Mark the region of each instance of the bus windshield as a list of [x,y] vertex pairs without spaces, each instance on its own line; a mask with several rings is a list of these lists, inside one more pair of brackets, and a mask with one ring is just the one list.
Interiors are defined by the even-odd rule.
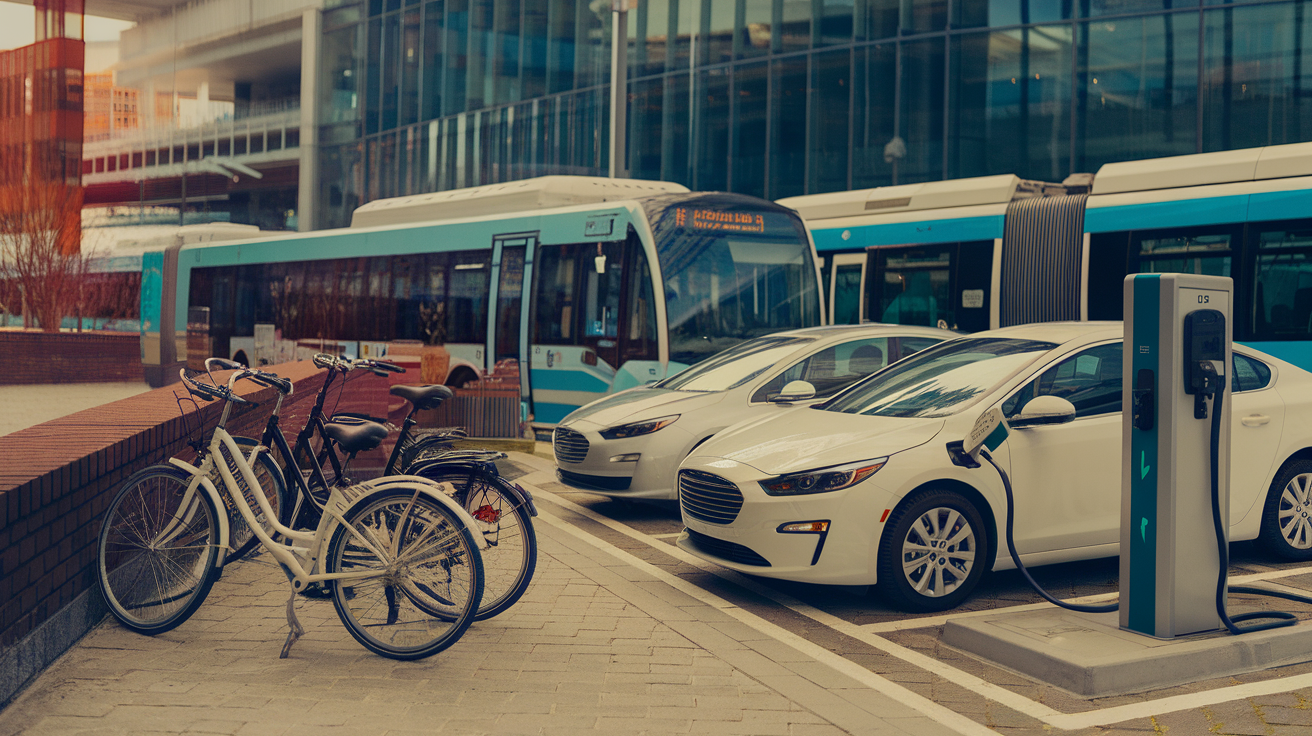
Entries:
[[670,360],[690,365],[747,339],[780,331],[820,324],[817,277],[809,243],[799,219],[789,212],[745,206],[724,195],[667,207],[652,220],[664,286],[669,329]]

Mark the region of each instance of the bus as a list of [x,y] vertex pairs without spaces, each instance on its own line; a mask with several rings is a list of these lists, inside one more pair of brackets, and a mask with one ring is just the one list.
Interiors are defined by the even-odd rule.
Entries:
[[143,345],[155,345],[157,372],[175,374],[178,363],[214,354],[253,364],[299,358],[322,349],[374,356],[422,353],[422,379],[457,386],[480,380],[517,384],[522,418],[548,428],[578,407],[607,394],[658,380],[740,341],[771,332],[822,324],[815,249],[797,213],[769,201],[729,193],[694,193],[675,183],[570,176],[547,177],[371,202],[355,210],[350,228],[173,247],[143,265],[143,293],[156,289],[159,317],[143,335]]
[[874,321],[945,326],[967,332],[1045,320],[1121,320],[1123,278],[1134,273],[1184,272],[1228,276],[1235,280],[1233,332],[1236,340],[1312,371],[1312,142],[1107,164],[1094,175],[1077,174],[1060,183],[1028,181],[1006,175],[788,198],[778,202],[798,211],[808,223],[822,264],[822,284],[834,323]]

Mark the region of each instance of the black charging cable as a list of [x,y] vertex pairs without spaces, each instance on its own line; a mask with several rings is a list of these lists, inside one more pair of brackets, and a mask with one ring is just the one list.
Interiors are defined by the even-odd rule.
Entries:
[[[1292,613],[1281,611],[1259,611],[1229,616],[1226,603],[1228,562],[1228,545],[1221,516],[1219,453],[1225,376],[1217,375],[1209,379],[1213,399],[1210,438],[1210,477],[1212,504],[1212,516],[1219,554],[1219,572],[1216,591],[1216,610],[1222,622],[1230,633],[1236,635],[1295,625],[1298,618]],[[1280,598],[1293,601],[1312,604],[1312,597],[1247,586],[1234,586],[1229,588],[1231,592]],[[1238,622],[1258,619],[1275,619],[1267,623],[1243,627],[1237,626]]]
[[1066,602],[1056,598],[1043,589],[1031,575],[1022,562],[1015,546],[1013,531],[1014,525],[1014,496],[1008,474],[995,462],[987,450],[981,448],[980,455],[992,465],[1001,477],[1007,501],[1007,509],[1005,527],[1005,541],[1012,560],[1016,567],[1035,591],[1048,602],[1069,610],[1088,613],[1106,613],[1118,610],[1119,602],[1101,605],[1085,605]]
[[[1217,612],[1222,622],[1230,633],[1235,635],[1295,625],[1298,618],[1292,613],[1280,611],[1259,611],[1229,616],[1226,605],[1229,553],[1221,512],[1219,473],[1220,435],[1225,377],[1214,373],[1208,379],[1208,392],[1213,396],[1212,417],[1210,436],[1210,478],[1213,520],[1219,555],[1219,572],[1215,597]],[[980,454],[998,473],[1003,483],[1007,504],[1005,539],[1008,551],[1015,566],[1034,590],[1045,600],[1064,609],[1087,613],[1105,613],[1119,610],[1119,602],[1101,605],[1085,605],[1072,603],[1055,598],[1039,585],[1022,562],[1015,546],[1014,537],[1014,495],[1008,474],[993,459],[987,450],[981,448]],[[1265,596],[1312,604],[1312,597],[1248,586],[1232,586],[1227,589],[1233,593]],[[1261,619],[1275,619],[1267,623],[1243,627],[1237,626],[1238,622]]]

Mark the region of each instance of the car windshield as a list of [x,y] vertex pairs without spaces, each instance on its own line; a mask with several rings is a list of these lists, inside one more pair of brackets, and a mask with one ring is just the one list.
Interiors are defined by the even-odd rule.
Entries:
[[799,346],[812,340],[808,338],[786,337],[767,337],[748,341],[717,354],[655,385],[659,388],[687,391],[699,391],[703,392],[722,391],[736,387],[754,378],[770,368],[783,358],[797,350]]
[[938,417],[950,415],[965,408],[1015,371],[1055,347],[1055,343],[1030,340],[995,338],[963,338],[929,348],[873,376],[818,408],[846,413],[898,417]]

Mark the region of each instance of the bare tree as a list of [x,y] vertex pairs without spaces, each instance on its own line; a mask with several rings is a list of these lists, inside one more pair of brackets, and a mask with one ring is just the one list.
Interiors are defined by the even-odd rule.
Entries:
[[[82,284],[88,272],[88,259],[82,255],[79,242],[82,195],[81,187],[60,182],[36,181],[26,172],[0,163],[0,266],[6,279],[17,286],[24,314],[34,318],[43,331],[58,332],[63,317],[77,312]],[[13,312],[19,304],[7,304],[8,309]]]

